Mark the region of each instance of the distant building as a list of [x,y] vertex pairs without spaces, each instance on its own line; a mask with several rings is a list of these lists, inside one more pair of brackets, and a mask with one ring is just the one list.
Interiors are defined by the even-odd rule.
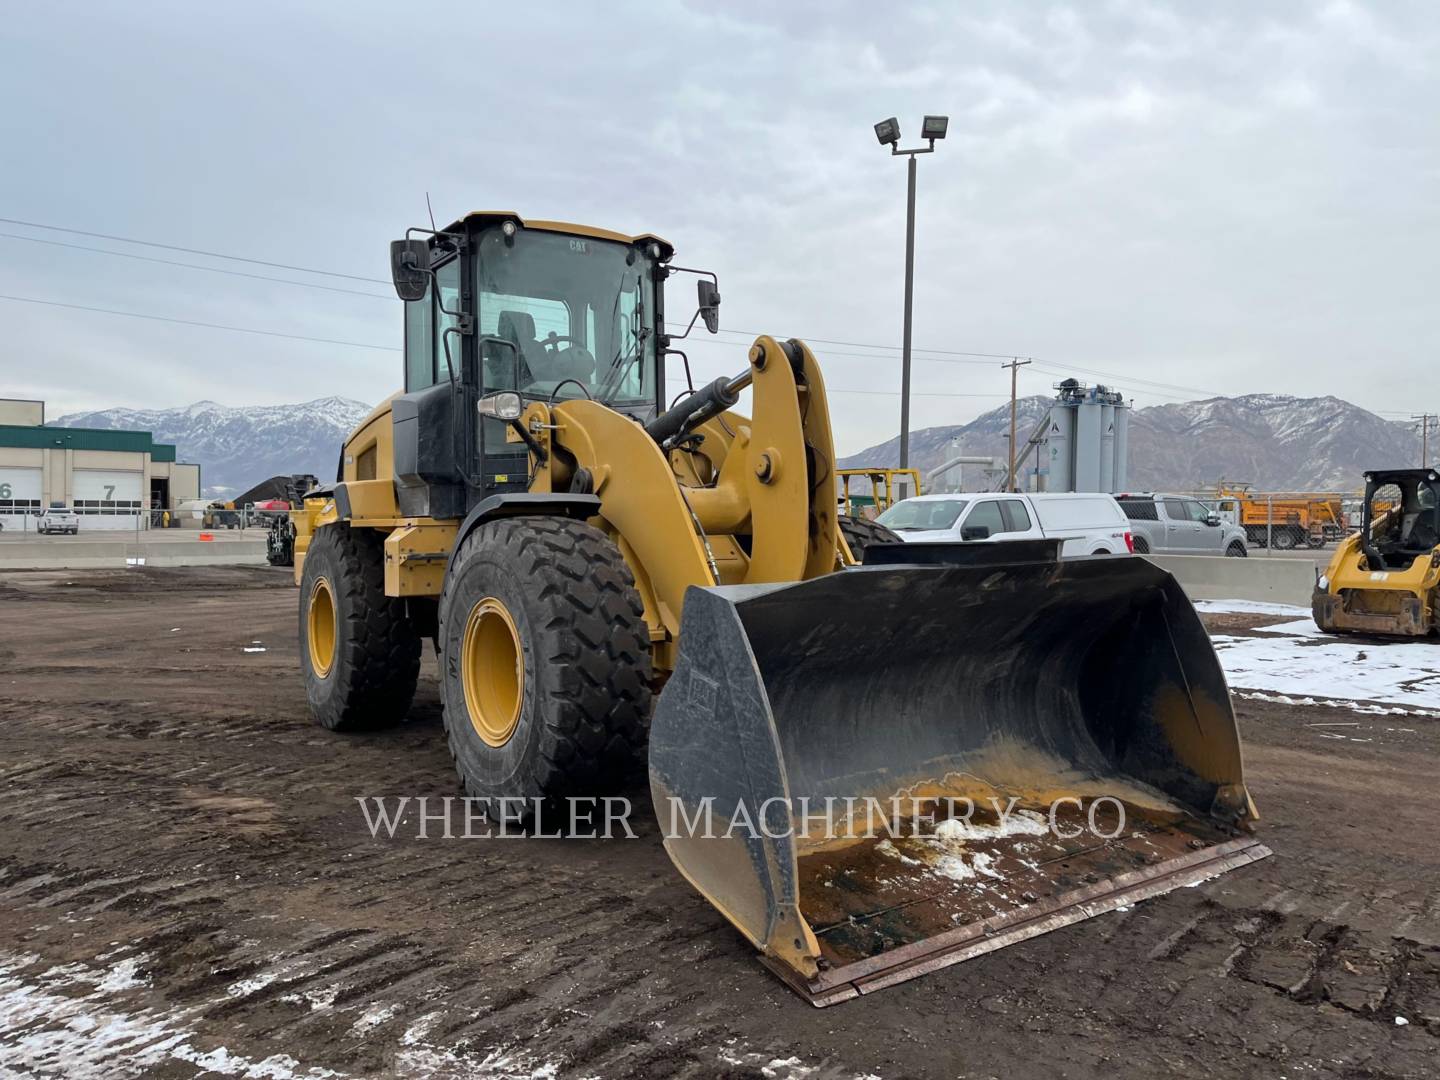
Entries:
[[82,521],[82,528],[133,529],[149,510],[174,510],[183,502],[200,498],[200,465],[176,462],[176,446],[154,442],[150,432],[45,426],[43,401],[0,398],[0,522],[7,528],[22,528],[26,517],[55,502],[72,507],[80,514],[104,520]]

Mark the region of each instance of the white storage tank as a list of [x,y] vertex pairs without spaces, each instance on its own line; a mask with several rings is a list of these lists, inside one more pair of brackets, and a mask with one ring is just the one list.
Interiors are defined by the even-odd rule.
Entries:
[[1046,436],[1044,465],[1048,470],[1046,477],[1045,490],[1053,492],[1068,492],[1072,490],[1074,471],[1074,449],[1076,414],[1074,408],[1058,402],[1050,411]]
[[1130,407],[1122,400],[1115,406],[1113,451],[1114,457],[1114,474],[1112,492],[1125,492],[1128,488],[1128,427]]

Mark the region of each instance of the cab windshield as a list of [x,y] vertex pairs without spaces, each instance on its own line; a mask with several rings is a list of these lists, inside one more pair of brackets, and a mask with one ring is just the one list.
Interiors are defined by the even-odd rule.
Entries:
[[653,262],[637,248],[611,241],[522,228],[508,239],[496,228],[480,238],[476,277],[478,333],[513,342],[517,351],[489,342],[483,347],[485,391],[512,389],[532,398],[561,400],[588,397],[613,405],[655,405],[657,369]]
[[961,499],[929,500],[908,499],[894,505],[876,518],[877,522],[897,532],[952,529],[969,501]]

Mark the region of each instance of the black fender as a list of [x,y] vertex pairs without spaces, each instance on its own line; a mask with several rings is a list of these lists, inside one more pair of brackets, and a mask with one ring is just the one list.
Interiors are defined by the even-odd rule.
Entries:
[[474,529],[488,521],[498,518],[525,515],[560,516],[583,520],[600,514],[601,498],[592,494],[515,492],[492,495],[482,500],[470,510],[457,532],[452,550],[452,555]]

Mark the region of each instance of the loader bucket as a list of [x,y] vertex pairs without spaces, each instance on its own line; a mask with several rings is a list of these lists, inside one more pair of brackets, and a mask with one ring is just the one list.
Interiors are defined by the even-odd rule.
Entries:
[[980,545],[884,545],[868,548],[866,565],[800,583],[690,589],[686,596],[676,667],[654,710],[650,749],[651,789],[667,850],[682,874],[763,952],[765,963],[817,1006],[841,1001],[1228,870],[1269,854],[1247,831],[1256,814],[1244,785],[1238,734],[1223,673],[1199,617],[1171,575],[1139,557],[1101,557],[1060,561],[1052,541]]

